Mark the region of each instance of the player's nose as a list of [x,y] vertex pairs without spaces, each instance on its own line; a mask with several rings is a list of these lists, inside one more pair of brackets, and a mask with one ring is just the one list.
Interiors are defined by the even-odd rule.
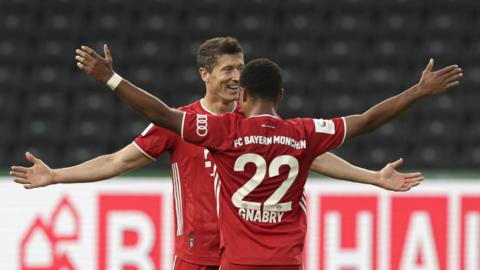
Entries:
[[232,74],[232,80],[237,81],[241,80],[240,79],[240,77],[241,71],[239,69],[235,69]]

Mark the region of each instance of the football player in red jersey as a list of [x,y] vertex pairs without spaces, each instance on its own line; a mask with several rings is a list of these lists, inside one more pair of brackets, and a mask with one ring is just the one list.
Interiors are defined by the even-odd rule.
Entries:
[[[282,120],[275,111],[283,96],[282,79],[278,65],[267,59],[256,59],[247,64],[241,74],[239,100],[246,118],[232,112],[221,115],[211,115],[173,109],[158,99],[121,78],[108,64],[96,64],[105,60],[89,48],[83,47],[78,52],[78,67],[99,82],[105,83],[123,100],[158,126],[167,128],[180,135],[184,140],[209,149],[216,162],[221,183],[219,205],[219,220],[223,252],[221,268],[249,270],[260,269],[302,269],[302,252],[306,230],[306,215],[303,191],[310,167],[316,157],[341,145],[344,141],[375,129],[395,117],[422,98],[441,93],[458,84],[463,72],[456,64],[433,72],[434,63],[432,58],[422,74],[419,82],[403,92],[378,104],[361,114],[329,119],[298,118],[290,120]],[[112,60],[109,51],[105,50],[107,62]]]
[[[175,269],[216,269],[220,263],[219,248],[219,231],[216,212],[214,187],[218,186],[218,177],[215,173],[216,167],[211,158],[211,154],[207,150],[185,142],[173,132],[152,124],[128,146],[113,154],[102,156],[73,167],[51,170],[40,160],[27,153],[27,158],[35,164],[30,168],[14,167],[11,174],[17,177],[17,182],[25,184],[29,189],[54,183],[70,183],[96,181],[107,179],[151,162],[168,150],[170,156],[174,194],[175,232]],[[235,39],[226,37],[209,39],[198,50],[198,61],[200,74],[206,85],[206,93],[204,98],[179,109],[194,113],[212,115],[232,112],[241,114],[237,101],[239,77],[244,65],[242,49]],[[398,191],[405,191],[418,184],[423,179],[419,173],[403,174],[394,171],[403,161],[400,160],[388,165],[380,172],[374,172],[355,167],[329,153],[325,153],[317,158],[312,167],[316,171],[331,177],[366,183],[375,184],[386,189]]]

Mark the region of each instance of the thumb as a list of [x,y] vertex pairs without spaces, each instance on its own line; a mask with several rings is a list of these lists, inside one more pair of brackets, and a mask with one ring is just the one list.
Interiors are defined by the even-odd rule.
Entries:
[[111,53],[107,44],[104,44],[104,53],[105,59],[110,66],[112,65],[113,60],[111,54]]
[[394,162],[390,163],[393,168],[395,169],[402,165],[404,162],[403,158],[401,158],[399,159]]
[[34,155],[29,152],[26,152],[25,156],[27,160],[31,162],[32,163],[36,163],[37,160],[35,156],[34,158]]
[[424,71],[425,72],[431,72],[433,68],[434,64],[434,59],[432,58],[431,57]]

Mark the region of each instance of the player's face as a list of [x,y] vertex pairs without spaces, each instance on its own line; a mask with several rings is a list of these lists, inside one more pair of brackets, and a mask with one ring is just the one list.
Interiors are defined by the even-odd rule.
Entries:
[[221,56],[217,59],[217,63],[209,74],[208,73],[207,89],[220,98],[225,101],[231,102],[237,100],[239,93],[239,84],[240,74],[244,67],[244,61],[242,52],[237,54],[226,54]]

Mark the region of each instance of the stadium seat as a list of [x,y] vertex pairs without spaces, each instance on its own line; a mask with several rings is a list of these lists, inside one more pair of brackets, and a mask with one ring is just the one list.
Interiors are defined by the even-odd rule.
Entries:
[[66,137],[64,136],[65,128],[62,114],[57,116],[58,117],[46,116],[26,115],[22,117],[22,123],[20,129],[16,138],[16,142],[26,144],[41,145],[42,143],[49,144],[53,144],[62,142]]
[[92,116],[101,117],[107,119],[111,118],[114,113],[113,109],[114,97],[108,92],[104,88],[104,91],[86,91],[74,93],[73,99],[73,103],[71,108],[72,116],[76,117],[83,116]]
[[96,157],[106,154],[111,153],[110,149],[108,145],[102,145],[94,144],[92,142],[83,145],[73,144],[69,145],[67,144],[63,153],[63,154],[59,160],[63,160],[64,166],[70,166],[81,163]]
[[229,16],[225,12],[221,12],[213,10],[201,10],[189,10],[185,15],[183,27],[183,32],[193,39],[198,39],[202,40],[217,36],[224,36],[229,34],[223,26],[231,23]]
[[35,92],[31,92],[28,96],[26,102],[26,108],[24,111],[25,114],[37,116],[50,116],[54,117],[59,116],[63,116],[64,112],[67,110],[68,106],[65,92],[55,89],[39,89]]
[[165,10],[161,10],[154,12],[148,10],[144,10],[141,14],[136,20],[136,27],[133,29],[131,34],[139,39],[137,42],[142,41],[145,39],[156,39],[163,42],[168,41],[173,41],[178,35],[180,33],[177,28],[181,23],[178,17],[171,12]]
[[31,166],[32,164],[26,160],[25,155],[27,151],[33,154],[38,158],[42,159],[45,163],[54,168],[60,166],[64,166],[63,160],[60,154],[60,148],[57,143],[50,144],[44,143],[22,143],[16,142],[15,147],[12,149],[10,157],[7,160],[7,165],[14,165],[12,164],[23,166]]

